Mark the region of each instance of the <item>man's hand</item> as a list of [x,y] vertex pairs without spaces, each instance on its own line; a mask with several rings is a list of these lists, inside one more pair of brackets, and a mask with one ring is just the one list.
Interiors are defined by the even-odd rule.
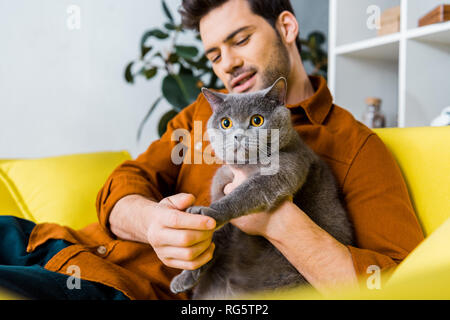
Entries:
[[[255,213],[244,216],[231,220],[231,223],[242,231],[250,235],[267,236],[269,226],[275,214],[279,214],[287,209],[288,207],[293,205],[292,196],[277,208],[276,212],[265,212]],[[224,191],[226,195],[230,193],[247,179],[247,176],[242,171],[237,169],[231,168],[234,174],[234,178],[233,182],[225,186]]]
[[[294,204],[291,197],[272,212],[264,212],[252,214],[232,220],[231,223],[247,234],[263,236],[269,240],[313,286],[321,292],[326,294],[331,293],[337,288],[344,284],[358,289],[356,273],[353,264],[352,257],[348,249],[310,219],[307,214]],[[235,180],[224,188],[224,193],[227,194],[231,192],[247,178],[242,172],[235,172]]]
[[213,255],[214,245],[211,241],[215,225],[214,219],[205,216],[189,214],[183,211],[194,203],[195,197],[190,194],[178,194],[165,198],[158,203],[149,200],[139,195],[132,195],[122,198],[113,209],[110,217],[111,231],[122,239],[149,243],[153,248],[161,261],[166,265],[173,268],[192,270],[196,269],[210,261]]

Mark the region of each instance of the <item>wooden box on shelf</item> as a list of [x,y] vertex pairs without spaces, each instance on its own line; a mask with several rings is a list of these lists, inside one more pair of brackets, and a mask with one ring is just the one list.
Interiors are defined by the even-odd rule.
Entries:
[[421,18],[420,17],[419,23],[419,27],[420,27],[436,23],[448,21],[450,20],[450,4],[446,5],[442,4],[437,7]]
[[400,31],[400,6],[398,6],[385,10],[381,15],[380,24],[380,28],[377,33],[378,36],[380,36],[398,32]]

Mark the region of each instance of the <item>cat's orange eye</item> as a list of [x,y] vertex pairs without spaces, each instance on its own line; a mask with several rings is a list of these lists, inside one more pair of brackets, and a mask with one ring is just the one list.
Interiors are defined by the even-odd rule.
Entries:
[[227,118],[223,118],[221,121],[221,125],[223,129],[228,129],[232,127],[232,123],[231,119]]
[[263,125],[264,121],[264,118],[260,115],[256,115],[251,118],[251,125],[255,127],[259,127]]

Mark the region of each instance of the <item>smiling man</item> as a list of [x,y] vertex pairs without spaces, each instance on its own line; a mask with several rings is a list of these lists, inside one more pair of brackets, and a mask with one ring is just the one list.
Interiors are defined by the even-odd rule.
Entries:
[[[364,280],[376,269],[386,276],[422,241],[423,235],[411,204],[406,186],[396,162],[376,134],[355,119],[349,112],[334,104],[325,79],[307,75],[301,61],[298,23],[288,0],[183,0],[181,10],[184,24],[200,32],[206,54],[211,61],[215,73],[224,83],[228,92],[239,93],[255,91],[267,87],[282,75],[288,80],[287,106],[290,110],[294,127],[305,142],[328,163],[336,177],[346,209],[355,228],[356,246],[344,246],[322,229],[302,209],[302,204],[288,200],[272,213],[260,212],[231,221],[245,233],[266,237],[316,289],[325,293],[341,284],[357,286],[357,278]],[[30,257],[30,263],[40,261],[40,273],[18,273],[12,278],[11,267],[8,272],[0,268],[0,285],[17,290],[18,284],[10,279],[19,279],[21,293],[53,297],[61,291],[51,290],[52,286],[64,291],[68,297],[95,298],[169,299],[188,298],[187,294],[173,295],[169,288],[170,280],[183,269],[195,270],[212,259],[214,249],[212,238],[216,222],[211,218],[184,212],[191,205],[209,206],[211,178],[220,166],[216,164],[176,164],[171,161],[171,152],[179,143],[171,138],[175,130],[184,129],[194,137],[195,123],[200,123],[204,133],[212,110],[204,96],[200,96],[169,122],[166,133],[135,160],[126,161],[113,171],[98,194],[96,204],[100,222],[78,231],[52,224],[37,225],[11,218],[0,220],[1,234],[10,234],[15,246],[3,241],[0,251],[7,252],[14,246],[18,253],[0,256],[2,265],[23,263],[24,259],[13,259],[14,255]],[[69,267],[78,266],[82,280],[81,289],[75,292],[62,288]],[[237,171],[234,181],[225,187],[224,193],[229,193],[246,178]],[[191,141],[197,147],[190,154],[203,153],[208,145]],[[46,276],[45,287],[38,279]]]
[[[263,212],[236,219],[232,223],[246,233],[266,237],[314,287],[323,293],[340,284],[357,285],[357,277],[367,278],[375,268],[388,275],[424,237],[414,213],[402,175],[394,159],[378,137],[369,129],[354,119],[350,113],[334,104],[324,78],[307,76],[300,55],[299,27],[289,0],[183,0],[181,11],[185,27],[199,31],[207,57],[211,62],[215,73],[223,82],[228,92],[239,93],[250,92],[266,88],[282,75],[288,80],[287,106],[291,111],[294,127],[309,146],[326,160],[335,173],[347,209],[355,228],[357,246],[344,246],[315,224],[301,208],[301,204],[287,201],[272,213]],[[104,226],[109,220],[111,232],[122,238],[150,243],[164,264],[177,269],[196,269],[211,259],[214,247],[206,217],[187,215],[182,211],[191,205],[209,205],[209,189],[211,178],[218,167],[213,165],[186,165],[174,166],[169,163],[169,150],[175,144],[169,139],[173,131],[182,128],[193,132],[193,121],[201,121],[204,129],[211,112],[210,106],[201,94],[197,101],[185,109],[169,124],[166,134],[137,159],[121,166],[109,177],[114,191],[108,191],[107,184],[98,196],[104,205],[98,207]],[[225,188],[225,194],[230,192],[246,178],[237,172],[234,182]],[[136,181],[133,187],[124,185],[126,181]],[[141,195],[125,196],[133,192]],[[113,208],[114,202],[123,197]],[[142,221],[137,228],[136,221]]]
[[[228,1],[183,1],[184,25],[199,30],[205,49],[205,54],[212,63],[214,72],[223,82],[230,92],[240,93],[258,90],[269,87],[281,76],[287,77],[289,86],[302,89],[299,91],[290,89],[287,102],[295,103],[310,97],[314,92],[301,62],[300,53],[301,48],[298,25],[289,1],[279,1],[272,3],[265,1],[231,1],[227,5],[223,5]],[[279,30],[275,25],[284,26]],[[245,14],[246,19],[242,20]],[[209,14],[213,8],[213,13]],[[220,25],[217,21],[221,21]]]

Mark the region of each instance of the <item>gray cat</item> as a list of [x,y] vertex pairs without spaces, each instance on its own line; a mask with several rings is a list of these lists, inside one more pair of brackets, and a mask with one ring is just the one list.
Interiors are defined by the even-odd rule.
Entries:
[[[317,224],[343,244],[353,244],[353,229],[340,199],[336,182],[332,172],[325,162],[304,143],[293,127],[290,112],[284,103],[287,90],[287,84],[285,78],[280,78],[270,88],[256,92],[240,94],[223,94],[205,89],[201,90],[213,109],[213,114],[208,122],[208,132],[212,146],[218,158],[224,160],[224,165],[218,169],[213,178],[211,189],[211,207],[194,206],[187,209],[189,213],[206,215],[216,219],[218,229],[212,237],[216,247],[213,259],[199,269],[191,271],[185,270],[171,281],[171,292],[178,293],[194,288],[192,299],[217,299],[230,298],[240,294],[291,287],[309,283],[265,237],[247,235],[228,222],[235,218],[256,212],[271,211],[290,196],[293,196],[294,203],[305,212]],[[246,173],[248,178],[228,195],[224,195],[224,187],[233,181],[233,174],[229,167],[238,168]],[[277,160],[274,172],[267,174],[268,168],[274,165],[269,160]],[[272,139],[273,132],[278,133],[278,139]],[[260,138],[263,131],[267,139]]]

